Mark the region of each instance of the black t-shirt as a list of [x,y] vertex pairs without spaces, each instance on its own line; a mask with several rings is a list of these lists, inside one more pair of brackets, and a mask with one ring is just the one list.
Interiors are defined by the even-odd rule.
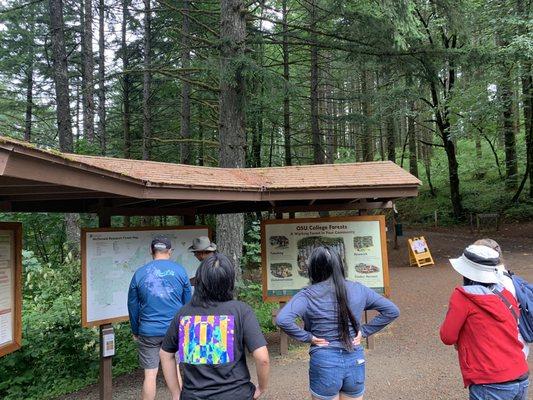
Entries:
[[244,346],[251,352],[267,344],[256,317],[251,307],[239,301],[227,301],[208,307],[196,307],[188,304],[181,308],[172,321],[168,329],[161,348],[168,353],[178,353],[180,362],[184,368],[184,378],[182,396],[182,400],[205,399],[230,400],[245,400],[252,399],[255,389],[254,385],[250,382],[250,376],[246,361]]

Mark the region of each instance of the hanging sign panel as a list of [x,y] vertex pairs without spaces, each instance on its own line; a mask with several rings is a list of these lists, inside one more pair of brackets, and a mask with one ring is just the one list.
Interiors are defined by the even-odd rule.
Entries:
[[150,246],[153,239],[158,236],[164,236],[170,239],[173,249],[171,259],[184,267],[190,279],[195,275],[199,262],[188,249],[194,238],[202,236],[210,236],[210,231],[208,227],[194,226],[157,228],[148,227],[138,228],[110,228],[82,229],[81,241],[82,263],[82,326],[88,327],[124,321],[128,320],[127,298],[129,285],[135,271],[152,260]]
[[22,226],[18,223],[0,223],[0,357],[10,353],[20,348],[22,341],[22,316],[21,312],[22,298]]
[[348,279],[359,282],[382,294],[389,295],[389,281],[385,226],[385,216],[371,216],[270,220],[263,221],[261,228],[263,288],[263,298],[268,301],[287,301],[290,297],[309,284],[307,265],[308,259],[313,249],[320,245],[329,245],[340,254]]

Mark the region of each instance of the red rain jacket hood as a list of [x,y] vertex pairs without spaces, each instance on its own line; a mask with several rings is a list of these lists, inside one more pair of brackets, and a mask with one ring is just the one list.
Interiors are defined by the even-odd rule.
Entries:
[[[460,287],[455,289],[450,299],[448,312],[440,330],[441,340],[447,345],[456,345],[465,387],[474,384],[501,383],[515,380],[528,372],[528,365],[522,350],[522,345],[518,338],[518,328],[516,319],[501,299],[487,288],[479,285]],[[498,285],[496,289],[504,295],[512,306],[518,315],[519,311],[516,300],[510,292]]]

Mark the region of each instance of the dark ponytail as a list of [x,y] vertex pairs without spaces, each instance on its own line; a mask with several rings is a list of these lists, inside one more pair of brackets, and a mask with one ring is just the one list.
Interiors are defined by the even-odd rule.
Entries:
[[354,330],[356,335],[358,334],[359,326],[353,314],[349,308],[348,303],[345,281],[345,272],[342,261],[339,254],[329,246],[321,246],[314,249],[309,259],[309,274],[312,285],[326,280],[331,277],[335,288],[337,303],[336,307],[340,338],[346,349],[352,350],[353,346],[350,333],[350,324]]

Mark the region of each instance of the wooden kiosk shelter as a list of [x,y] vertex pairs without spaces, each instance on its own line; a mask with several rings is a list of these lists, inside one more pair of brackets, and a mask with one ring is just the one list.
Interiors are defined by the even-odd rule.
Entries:
[[[94,213],[98,215],[100,227],[109,227],[113,216],[183,215],[186,224],[194,224],[196,215],[267,211],[276,213],[342,210],[364,210],[391,207],[395,199],[417,196],[420,181],[392,162],[378,162],[244,169],[237,169],[191,166],[167,163],[61,153],[37,148],[24,142],[0,136],[0,212],[31,212]],[[100,364],[100,399],[111,399],[111,358],[102,357]],[[101,337],[110,325],[100,326]]]

